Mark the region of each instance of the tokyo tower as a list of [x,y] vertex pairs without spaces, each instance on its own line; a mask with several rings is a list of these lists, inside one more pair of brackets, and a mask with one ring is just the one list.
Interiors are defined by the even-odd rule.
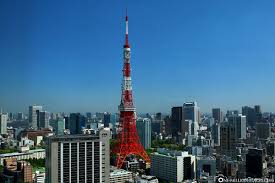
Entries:
[[124,48],[124,52],[123,57],[124,55],[123,73],[122,86],[121,84],[122,90],[121,101],[119,106],[120,116],[119,128],[118,137],[118,141],[114,151],[117,155],[116,162],[116,167],[121,168],[127,156],[132,155],[136,155],[142,158],[148,163],[151,161],[140,141],[136,127],[136,115],[135,108],[133,102],[132,86],[131,79],[130,55],[130,46],[128,40],[128,17],[126,14],[126,31]]

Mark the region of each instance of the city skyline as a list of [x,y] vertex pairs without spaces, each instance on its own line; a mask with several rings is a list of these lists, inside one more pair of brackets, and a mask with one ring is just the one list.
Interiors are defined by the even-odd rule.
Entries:
[[126,5],[131,23],[129,29],[132,53],[134,100],[138,113],[159,111],[169,113],[172,106],[182,105],[186,101],[197,101],[203,112],[208,112],[215,107],[219,107],[224,110],[231,109],[239,109],[244,105],[253,106],[257,104],[263,106],[263,111],[274,112],[275,104],[273,104],[275,87],[272,83],[275,77],[272,73],[275,64],[272,52],[275,47],[273,34],[275,27],[272,23],[272,18],[275,14],[272,10],[275,5],[272,1],[259,2],[255,1],[229,2],[220,2],[216,1],[195,3],[177,1],[173,4],[155,1],[145,2],[117,3],[104,1],[83,3],[39,2],[20,2],[15,6],[8,2],[0,2],[0,15],[3,19],[3,28],[0,32],[0,61],[3,68],[0,75],[0,80],[3,84],[0,91],[0,107],[9,111],[22,111],[32,104],[40,104],[50,111],[78,112],[97,111],[105,111],[116,112],[120,99],[121,68],[123,57],[121,49],[123,44],[124,28],[123,22]]

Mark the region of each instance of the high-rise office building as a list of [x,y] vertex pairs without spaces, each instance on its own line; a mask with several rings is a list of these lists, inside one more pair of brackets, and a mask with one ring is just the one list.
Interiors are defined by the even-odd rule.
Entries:
[[242,114],[246,116],[247,120],[247,126],[249,126],[254,127],[256,124],[256,122],[261,122],[257,120],[261,120],[261,111],[260,106],[256,105],[258,106],[250,107],[246,106],[242,107]]
[[82,132],[82,128],[86,127],[85,126],[85,117],[83,116],[79,113],[71,113],[69,119],[69,126],[70,134],[81,134]]
[[191,129],[196,130],[191,134],[197,135],[197,131],[199,126],[200,116],[199,108],[197,104],[197,102],[185,102],[183,105],[182,112],[182,116],[181,133],[183,137],[186,132],[187,134],[188,129],[184,128],[188,125],[185,124],[189,119],[190,121],[191,119],[193,128]]
[[115,127],[117,122],[118,117],[117,119],[117,114],[111,114],[111,118],[110,116],[112,126]]
[[271,130],[270,123],[266,122],[262,122],[260,123],[256,123],[256,137],[262,140],[265,139],[269,139],[271,135]]
[[38,115],[39,117],[39,112],[42,111],[42,106],[34,105],[30,106],[29,107],[29,126],[36,130],[38,129],[38,124],[39,120]]
[[8,114],[0,113],[0,134],[6,134],[7,132],[7,128]]
[[11,113],[8,113],[8,120],[11,121],[15,118],[14,117],[13,113],[9,112]]
[[207,128],[210,129],[211,129],[211,128],[215,123],[215,121],[219,123],[219,122],[214,119],[213,117],[211,117],[207,118],[204,122],[207,124]]
[[109,127],[109,125],[111,122],[111,114],[107,112],[104,112],[104,116],[103,121],[104,127]]
[[138,118],[136,124],[137,129],[140,140],[144,148],[147,149],[151,148],[151,120],[147,118]]
[[262,122],[262,115],[261,106],[260,105],[256,105],[254,106],[256,117],[256,122]]
[[24,120],[24,114],[21,112],[20,111],[17,115],[17,120],[20,121]]
[[214,143],[216,146],[220,146],[220,123],[216,123],[212,126],[211,131],[212,137],[214,141]]
[[172,134],[171,127],[171,119],[169,115],[165,116],[163,120],[164,120],[165,126],[165,134],[167,135],[171,135]]
[[228,123],[234,127],[235,127],[236,137],[238,139],[246,139],[246,116],[240,115],[242,114],[237,114],[239,115],[232,115],[228,117]]
[[193,122],[192,120],[185,120],[182,125],[182,128],[181,133],[183,138],[186,138],[188,134],[189,135],[193,135],[195,137],[199,136],[198,135],[199,126],[197,122]]
[[262,178],[263,176],[263,160],[264,158],[263,149],[251,148],[252,149],[248,149],[248,153],[246,155],[246,177],[257,178]]
[[38,118],[38,127],[37,125],[38,129],[46,128],[49,128],[49,118],[50,116],[48,112],[46,111],[39,111]]
[[159,134],[162,133],[162,132],[164,121],[160,120],[153,120],[152,118],[152,122],[148,117],[147,120],[148,118],[151,122],[151,126],[152,132],[153,133]]
[[191,121],[196,122],[199,123],[200,121],[200,115],[199,108],[197,104],[197,102],[185,102],[183,105],[183,111],[182,109],[183,114],[182,115],[183,121],[186,120],[193,120]]
[[68,119],[71,119],[67,116],[64,116],[65,124],[65,129],[69,129],[70,128],[69,124],[70,120]]
[[192,122],[191,125],[191,135],[194,135],[194,137],[198,137],[198,134],[199,126],[198,122]]
[[55,135],[64,135],[65,125],[65,119],[63,118],[59,118],[55,120],[52,125],[53,129],[55,133]]
[[238,115],[239,113],[239,111],[237,110],[227,110],[226,117],[228,117],[232,115]]
[[[192,123],[194,128],[194,125],[192,120],[185,120],[182,124],[182,130],[181,128],[182,137],[185,138],[187,134],[188,135],[195,135],[193,134],[192,133]],[[193,132],[194,134],[194,129]]]
[[182,127],[182,107],[172,107],[171,112],[171,126],[172,136],[174,137],[178,137],[178,135],[181,131]]
[[109,182],[110,168],[109,161],[110,163],[110,152],[109,145],[110,135],[110,131],[108,128],[104,128],[96,135],[78,135],[56,136],[52,136],[48,137],[47,141],[46,156],[46,182],[49,183],[61,182],[66,183],[80,182],[84,182],[99,183],[97,182],[107,183]]
[[90,119],[92,118],[92,113],[91,112],[87,112],[86,115],[87,118]]
[[222,155],[226,155],[230,156],[234,158],[236,153],[236,141],[237,143],[236,129],[234,126],[227,122],[223,122],[221,123],[220,132],[220,145],[221,153]]
[[162,120],[162,114],[159,112],[160,113],[156,113],[155,119],[158,120]]
[[215,122],[220,122],[218,123],[223,122],[223,116],[222,112],[220,108],[213,108],[212,111],[212,117],[214,118]]

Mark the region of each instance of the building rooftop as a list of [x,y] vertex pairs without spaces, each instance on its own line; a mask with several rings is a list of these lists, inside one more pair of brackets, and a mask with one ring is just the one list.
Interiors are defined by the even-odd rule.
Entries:
[[118,169],[115,167],[111,166],[110,171],[110,176],[117,176],[125,174],[130,174],[128,173],[132,174],[133,173],[123,169]]
[[156,153],[155,151],[153,154],[158,155],[160,155],[168,157],[175,157],[173,158],[180,156],[185,156],[189,155],[187,151],[182,151],[172,150],[164,148],[158,148]]
[[213,156],[198,156],[197,158],[200,160],[215,160],[217,159]]
[[20,153],[21,152],[8,153],[4,154],[0,154],[0,158],[11,157],[15,156],[19,156],[31,154],[38,152],[45,152],[45,149],[35,149],[33,150],[29,150],[28,152],[24,152]]

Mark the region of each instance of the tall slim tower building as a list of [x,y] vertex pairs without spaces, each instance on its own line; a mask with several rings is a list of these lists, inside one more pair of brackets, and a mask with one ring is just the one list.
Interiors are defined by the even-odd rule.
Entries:
[[38,128],[42,129],[43,128],[49,128],[49,113],[46,111],[40,111],[39,113],[38,124]]
[[151,148],[151,130],[152,132],[151,125],[151,120],[147,118],[141,118],[137,119],[137,124],[136,124],[139,136],[142,144],[145,149],[147,149]]
[[237,139],[236,126],[235,126],[228,122],[222,122],[220,128],[220,139],[221,153],[222,155],[226,155],[230,156],[234,158],[236,153],[236,147]]
[[128,40],[128,16],[126,16],[126,31],[124,49],[124,64],[123,69],[122,90],[121,101],[119,106],[120,116],[119,126],[118,133],[118,143],[114,151],[117,155],[117,160],[116,164],[118,168],[122,167],[125,160],[128,155],[138,155],[143,158],[146,162],[150,162],[150,159],[140,141],[136,127],[136,115],[135,108],[133,102],[132,88],[131,77],[130,54],[130,46]]
[[182,135],[184,136],[185,133],[188,132],[188,129],[185,128],[189,125],[185,124],[190,120],[192,121],[194,129],[194,134],[197,134],[197,131],[199,127],[200,117],[199,106],[198,108],[197,102],[186,102],[183,104],[182,113]]
[[172,136],[174,137],[178,137],[179,132],[182,132],[182,107],[180,106],[178,107],[172,107],[171,110],[171,126]]
[[0,134],[6,134],[7,132],[7,126],[8,114],[6,114],[0,113]]
[[222,112],[220,108],[213,108],[212,111],[212,117],[214,118],[215,122],[219,122],[217,123],[223,122],[223,116]]
[[42,106],[34,105],[30,106],[29,107],[29,126],[36,130],[37,129],[38,129],[39,116],[39,112],[42,111]]

